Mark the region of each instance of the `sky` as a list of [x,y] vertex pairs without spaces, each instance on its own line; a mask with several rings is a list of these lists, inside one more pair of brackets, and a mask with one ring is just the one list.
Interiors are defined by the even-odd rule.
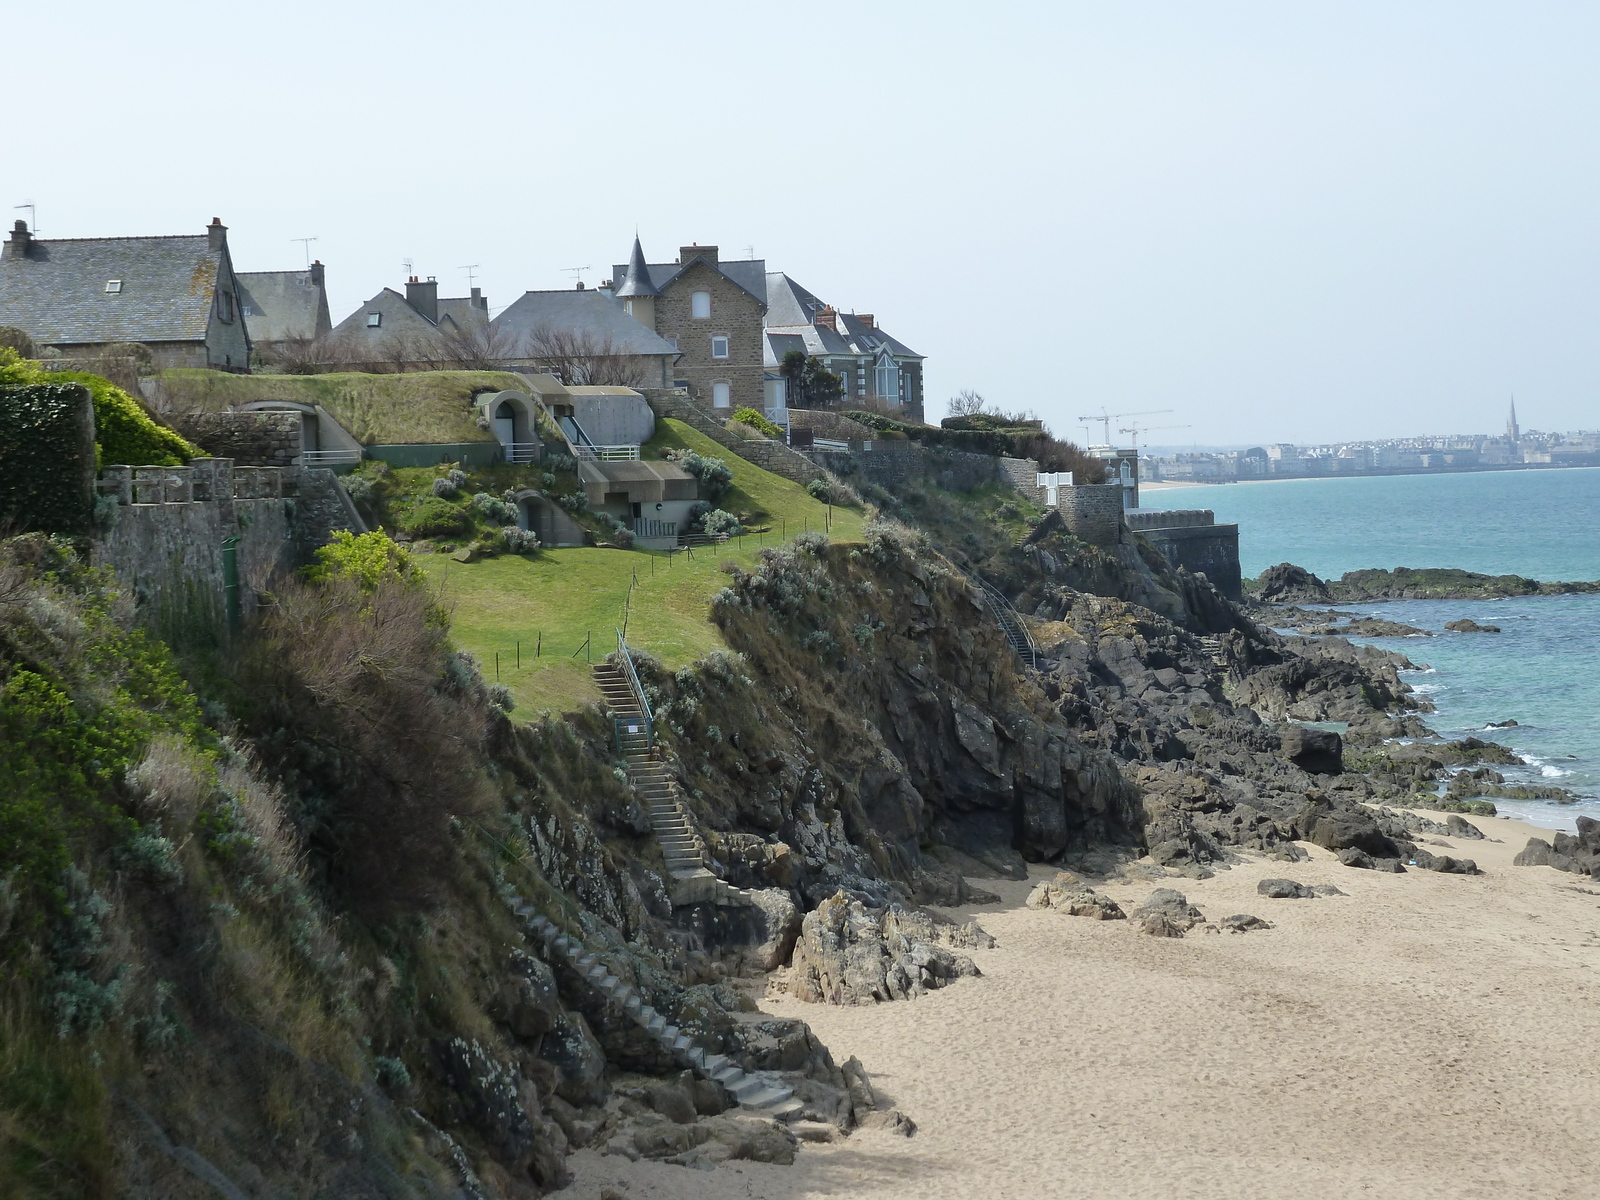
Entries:
[[725,258],[754,253],[841,309],[865,312],[926,357],[927,415],[937,421],[949,396],[970,387],[999,408],[1043,415],[1058,434],[1083,440],[1086,413],[1130,413],[1111,427],[1154,426],[1147,442],[1223,444],[1499,431],[1513,394],[1525,429],[1600,428],[1600,156],[1600,4],[1543,0],[1264,0],[819,4],[676,2],[419,4],[280,1],[267,6],[55,0],[9,16],[0,94],[10,143],[0,161],[0,206],[33,202],[43,238],[196,232],[220,215],[239,271],[302,266],[301,237],[326,265],[335,322],[412,268],[465,295],[468,265],[496,311],[526,290],[600,283],[639,234],[652,261],[670,261],[684,243],[718,244]]

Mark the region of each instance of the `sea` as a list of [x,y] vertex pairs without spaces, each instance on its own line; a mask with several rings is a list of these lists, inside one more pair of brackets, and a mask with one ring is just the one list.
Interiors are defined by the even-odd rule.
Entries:
[[[1254,481],[1231,484],[1140,489],[1143,509],[1212,509],[1219,522],[1239,524],[1241,568],[1248,578],[1277,563],[1292,562],[1326,579],[1362,568],[1451,567],[1490,574],[1516,574],[1542,580],[1600,580],[1600,467],[1435,475]],[[1398,601],[1338,605],[1340,609],[1402,622],[1435,635],[1356,640],[1404,653],[1418,668],[1403,677],[1437,706],[1425,721],[1445,739],[1474,735],[1511,745],[1527,766],[1499,768],[1508,782],[1555,784],[1580,795],[1578,803],[1494,800],[1499,811],[1543,828],[1573,830],[1578,814],[1600,819],[1600,594],[1481,601]],[[1443,630],[1446,623],[1463,618],[1500,627],[1500,634],[1463,634]],[[1490,723],[1515,720],[1515,727],[1493,729]]]

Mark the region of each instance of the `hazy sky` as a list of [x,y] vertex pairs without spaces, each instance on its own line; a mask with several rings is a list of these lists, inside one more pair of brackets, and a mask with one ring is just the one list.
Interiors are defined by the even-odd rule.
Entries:
[[870,312],[926,356],[930,419],[959,388],[1046,416],[1060,433],[1081,438],[1080,413],[1173,408],[1155,442],[1299,440],[1499,429],[1511,393],[1528,428],[1600,427],[1597,262],[1600,5],[1589,2],[1435,0],[1202,0],[955,4],[544,3],[90,3],[56,0],[8,16],[0,106],[6,117],[0,203],[36,202],[43,237],[196,232],[215,214],[228,225],[237,269],[282,269],[302,264],[300,236],[326,264],[336,322],[382,286],[403,283],[402,259],[462,295],[470,262],[496,310],[526,289],[570,286],[577,265],[593,285],[626,255],[636,226],[653,260],[671,260],[679,243],[718,243],[727,257],[754,252],[839,307]]

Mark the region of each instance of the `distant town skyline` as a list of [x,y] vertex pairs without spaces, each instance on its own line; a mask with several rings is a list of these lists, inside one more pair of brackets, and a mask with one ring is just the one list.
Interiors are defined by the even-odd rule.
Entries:
[[[853,14],[849,39],[779,8],[698,2],[589,8],[484,4],[464,23],[409,0],[373,12],[286,0],[266,23],[255,13],[163,1],[139,10],[92,0],[30,13],[28,39],[56,52],[14,56],[0,82],[0,99],[26,122],[35,151],[8,159],[0,203],[49,238],[190,232],[221,216],[240,271],[282,271],[321,258],[336,315],[415,272],[456,296],[477,285],[497,311],[527,290],[599,283],[639,233],[652,256],[698,240],[802,278],[842,309],[893,315],[895,334],[926,355],[927,416],[937,421],[948,396],[972,387],[1003,409],[1030,409],[1076,440],[1082,412],[1165,409],[1212,442],[1398,437],[1465,426],[1491,429],[1512,392],[1541,429],[1600,425],[1599,164],[1592,153],[1600,107],[1600,9],[1575,3],[1274,5],[1262,1],[1018,4],[977,12],[961,5],[884,3]],[[538,47],[535,85],[484,54],[485,29],[496,44]],[[95,186],[51,148],[94,145]],[[201,87],[192,67],[218,60],[224,84]],[[60,87],[63,64],[96,86]],[[267,109],[250,89],[272,79]]]

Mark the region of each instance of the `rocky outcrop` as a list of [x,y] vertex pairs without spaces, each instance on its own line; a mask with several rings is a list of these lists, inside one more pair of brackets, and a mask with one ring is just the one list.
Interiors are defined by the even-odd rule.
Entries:
[[1444,627],[1448,631],[1468,633],[1498,633],[1502,632],[1500,627],[1493,625],[1484,625],[1467,618],[1447,622]]
[[1131,914],[1141,933],[1153,936],[1179,938],[1204,920],[1203,911],[1188,902],[1184,894],[1173,889],[1161,888],[1154,891]]
[[1098,893],[1071,874],[1063,873],[1055,880],[1039,884],[1029,895],[1026,902],[1029,908],[1053,910],[1067,915],[1086,917],[1096,920],[1126,920],[1126,915],[1117,903],[1109,897]]
[[1600,880],[1600,823],[1591,818],[1579,816],[1576,835],[1558,831],[1550,842],[1537,838],[1530,838],[1526,847],[1513,860],[1516,866],[1550,866],[1560,870],[1587,875],[1596,880]]
[[1248,594],[1265,603],[1281,604],[1332,603],[1333,597],[1324,581],[1294,564],[1282,563],[1268,568],[1255,580],[1246,584]]
[[1318,774],[1339,775],[1344,773],[1341,736],[1335,731],[1290,724],[1282,728],[1280,735],[1280,748],[1284,757],[1309,773]]
[[929,917],[894,907],[875,911],[839,892],[806,916],[791,966],[782,985],[791,994],[805,1001],[845,1005],[871,1004],[896,999],[910,999],[963,978],[981,974],[971,958],[939,944],[954,937],[976,941],[978,935],[973,929],[962,935],[955,926],[937,926]]

